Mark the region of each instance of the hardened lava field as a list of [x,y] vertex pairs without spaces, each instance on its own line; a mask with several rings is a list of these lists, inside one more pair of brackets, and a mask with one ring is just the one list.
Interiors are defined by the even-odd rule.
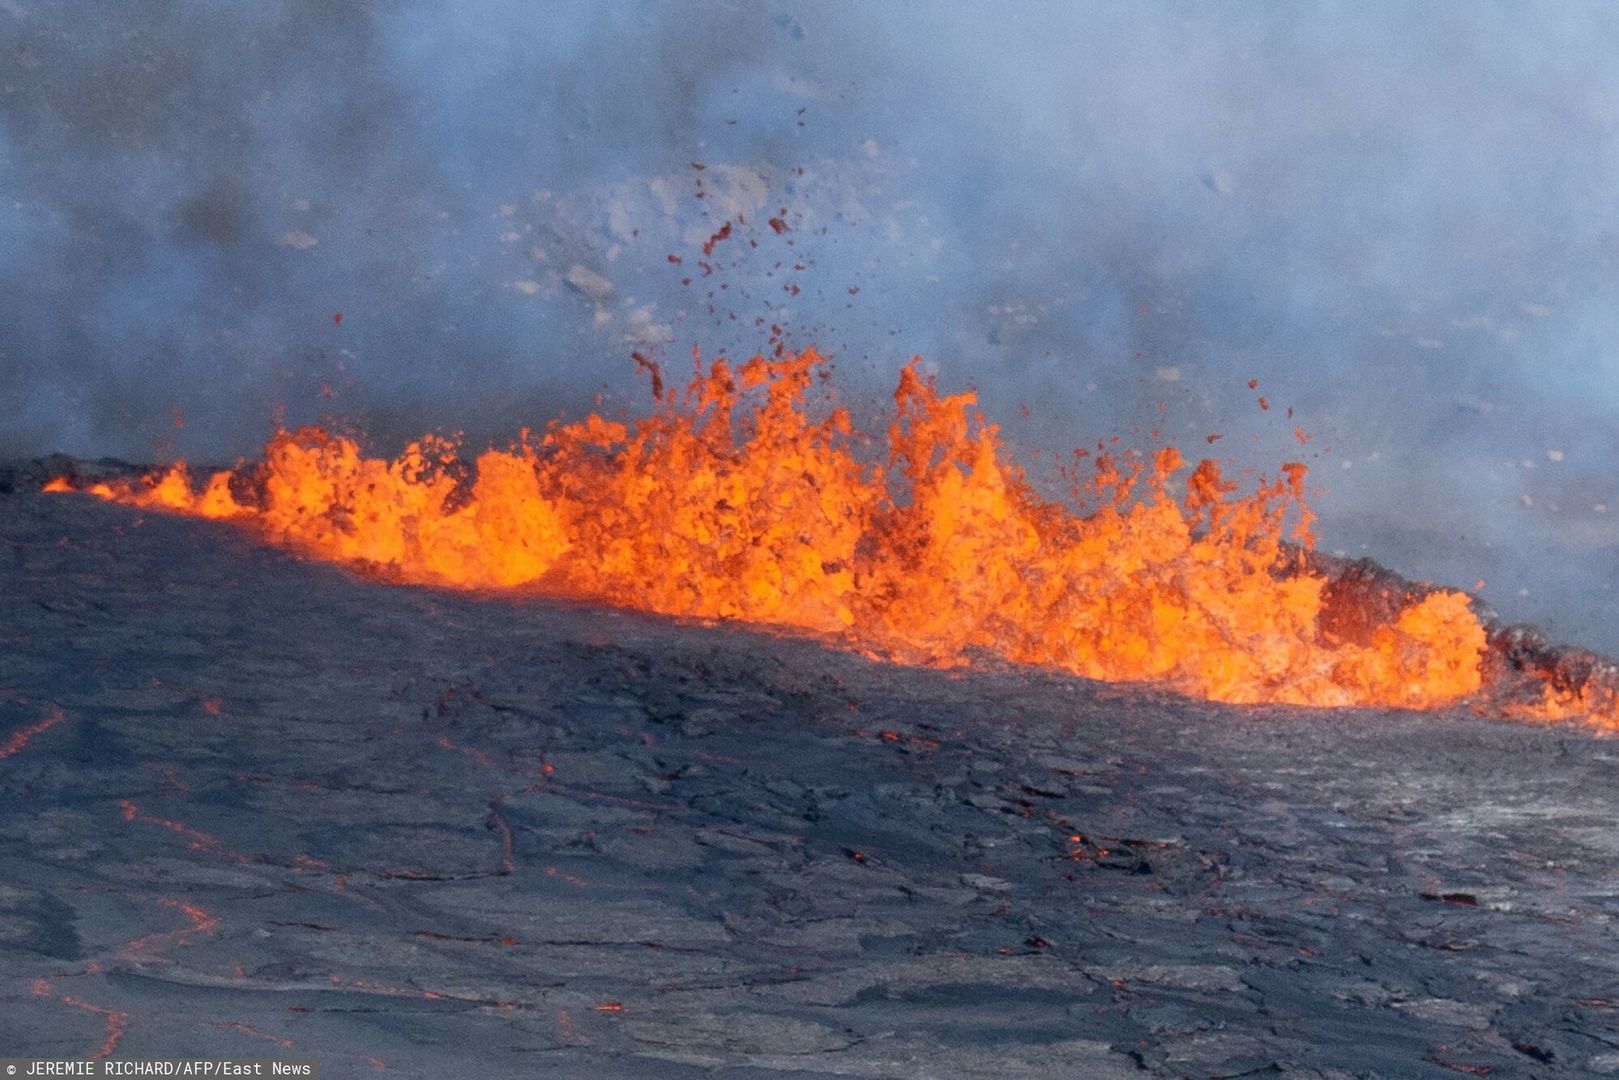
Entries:
[[1459,711],[1235,707],[1015,666],[949,671],[877,662],[814,641],[539,598],[396,586],[294,555],[233,526],[68,495],[0,494],[0,656],[1,1041],[40,1056],[308,1055],[334,1075],[429,1075],[476,1061],[485,1075],[699,1076],[1214,1076],[1272,1071],[1315,1076],[1585,1075],[1619,1070],[1619,979],[1613,967],[1613,743],[1588,726],[1505,723]]

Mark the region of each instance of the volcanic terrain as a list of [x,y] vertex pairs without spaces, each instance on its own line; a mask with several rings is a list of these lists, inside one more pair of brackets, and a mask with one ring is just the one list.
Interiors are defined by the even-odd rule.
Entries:
[[0,1045],[34,1056],[274,1056],[318,1059],[326,1075],[479,1076],[1545,1076],[1619,1072],[1619,963],[1613,924],[1619,858],[1611,814],[1619,764],[1612,740],[1582,726],[1513,724],[1466,713],[1221,706],[1004,665],[957,674],[877,663],[806,640],[531,598],[388,585],[270,548],[232,527],[18,485],[0,498]]

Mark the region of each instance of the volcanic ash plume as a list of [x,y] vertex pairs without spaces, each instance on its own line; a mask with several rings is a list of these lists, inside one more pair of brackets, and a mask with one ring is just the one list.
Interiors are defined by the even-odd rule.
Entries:
[[618,422],[593,414],[465,462],[444,439],[419,440],[393,460],[365,456],[354,439],[311,427],[275,435],[260,463],[212,475],[198,488],[184,463],[142,480],[97,484],[92,492],[118,501],[242,523],[314,557],[367,566],[397,581],[476,589],[532,589],[680,616],[731,620],[832,636],[849,647],[903,662],[954,667],[984,657],[1052,667],[1103,681],[1156,681],[1193,696],[1226,702],[1436,708],[1472,703],[1536,719],[1588,713],[1605,725],[1619,722],[1613,696],[1543,678],[1534,702],[1491,703],[1493,673],[1487,628],[1462,592],[1413,589],[1377,610],[1338,589],[1313,557],[1303,464],[1284,463],[1277,478],[1242,494],[1211,459],[1190,468],[1177,451],[1074,452],[1068,503],[1040,497],[966,394],[944,395],[914,361],[901,372],[886,441],[855,430],[847,410],[809,394],[829,373],[813,349],[801,355],[698,368],[685,391],[666,390],[652,364],[656,408],[642,418]]

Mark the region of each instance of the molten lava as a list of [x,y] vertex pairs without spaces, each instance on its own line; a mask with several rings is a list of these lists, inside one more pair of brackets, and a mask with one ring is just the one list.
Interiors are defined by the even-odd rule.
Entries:
[[[247,523],[311,556],[372,565],[396,580],[481,589],[523,587],[681,616],[726,619],[823,634],[876,655],[916,663],[958,666],[981,654],[1116,681],[1151,681],[1219,702],[1434,708],[1459,702],[1481,691],[1487,634],[1464,594],[1438,590],[1412,600],[1390,620],[1349,637],[1323,628],[1326,579],[1305,561],[1313,518],[1303,499],[1304,465],[1285,464],[1280,478],[1241,495],[1210,459],[1189,470],[1171,447],[1152,457],[1098,453],[1079,499],[1089,512],[1036,495],[968,394],[942,395],[914,361],[901,372],[884,461],[863,462],[847,410],[813,408],[805,401],[822,360],[812,349],[796,357],[701,368],[683,393],[655,385],[656,409],[631,423],[589,416],[479,456],[470,471],[445,440],[423,439],[392,460],[364,456],[355,441],[313,427],[277,434],[259,464],[212,475],[198,490],[183,463],[145,481],[95,485],[92,492],[119,501]],[[1559,709],[1592,711],[1593,703],[1562,701]],[[1541,715],[1556,714],[1550,689]]]

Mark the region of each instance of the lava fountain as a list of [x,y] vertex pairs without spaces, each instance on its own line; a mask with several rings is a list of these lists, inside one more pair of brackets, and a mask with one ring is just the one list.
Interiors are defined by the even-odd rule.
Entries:
[[368,567],[395,581],[474,589],[527,589],[679,616],[740,621],[785,631],[817,633],[884,659],[948,667],[988,656],[1109,681],[1147,681],[1218,702],[1434,709],[1464,705],[1533,719],[1581,714],[1604,726],[1619,726],[1619,702],[1594,679],[1574,688],[1544,673],[1532,700],[1505,706],[1493,696],[1487,625],[1462,592],[1415,589],[1379,617],[1333,618],[1329,577],[1314,558],[1302,463],[1288,463],[1245,494],[1209,459],[1190,467],[1178,452],[1075,452],[1070,501],[1054,502],[1037,494],[968,393],[943,394],[915,360],[900,372],[892,423],[883,440],[855,430],[846,408],[809,402],[810,390],[830,373],[814,349],[794,356],[701,364],[684,390],[669,388],[651,363],[655,407],[640,419],[560,421],[467,463],[443,438],[422,439],[391,460],[365,456],[354,439],[311,427],[276,434],[261,461],[196,482],[184,462],[140,480],[95,484],[90,492],[124,503],[237,522],[313,557]]

